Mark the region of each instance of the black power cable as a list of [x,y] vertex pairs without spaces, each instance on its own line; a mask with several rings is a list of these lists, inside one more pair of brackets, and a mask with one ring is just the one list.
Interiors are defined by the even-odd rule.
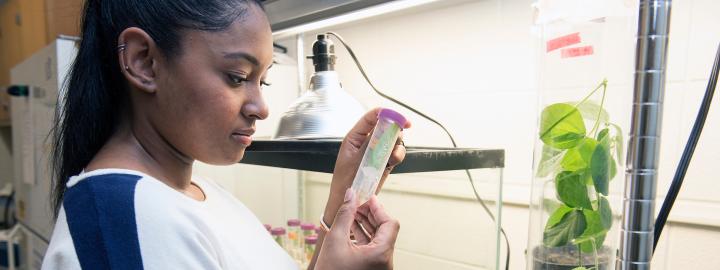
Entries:
[[3,226],[7,229],[11,228],[14,224],[13,224],[12,220],[15,220],[13,215],[12,214],[12,210],[11,208],[14,203],[14,200],[15,190],[13,189],[7,199],[6,203],[4,207],[3,214],[4,222]]
[[[385,98],[407,109],[433,123],[440,127],[448,136],[454,148],[458,147],[454,138],[450,132],[439,122],[431,117],[408,105],[382,92],[372,83],[351,47],[347,44],[341,36],[333,32],[327,32],[326,35],[331,35],[338,39],[348,52],[365,80],[376,93]],[[493,222],[498,222],[493,214],[479,195],[475,186],[474,181],[468,169],[465,172],[468,178],[476,199],[490,217]],[[506,257],[505,270],[509,269],[510,255],[510,243],[504,230],[501,226],[500,230],[506,243]]]
[[654,225],[654,233],[653,254],[670,212],[677,197],[684,180],[685,175],[687,171],[706,120],[718,79],[718,75],[720,71],[720,45],[719,45],[706,90],[694,124],[681,158],[675,173],[673,180]]

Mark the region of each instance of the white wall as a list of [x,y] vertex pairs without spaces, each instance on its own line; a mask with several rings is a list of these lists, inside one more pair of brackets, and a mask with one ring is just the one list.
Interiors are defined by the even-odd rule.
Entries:
[[[525,269],[524,252],[527,246],[529,189],[531,180],[532,154],[536,125],[535,41],[530,29],[532,17],[529,0],[508,0],[504,1],[442,1],[441,5],[418,9],[332,28],[351,44],[376,84],[387,93],[414,106],[445,124],[463,147],[506,148],[503,222],[511,242],[512,256],[511,269]],[[444,197],[408,190],[430,186],[462,185],[463,175],[456,173],[433,174],[392,177],[382,198],[392,215],[401,218],[402,227],[396,259],[398,269],[476,269],[488,259],[482,248],[468,243],[495,241],[487,234],[468,240],[453,240],[461,232],[448,230],[444,224],[478,224],[476,228],[488,228],[487,221],[467,207],[479,207],[458,191]],[[715,14],[720,8],[720,2],[709,0],[675,0],[673,4],[660,174],[658,198],[663,199],[696,113],[720,37],[720,17]],[[712,269],[720,264],[720,245],[716,244],[720,237],[720,200],[715,189],[717,178],[711,169],[720,162],[720,142],[712,139],[720,136],[720,109],[712,108],[683,189],[665,230],[654,260],[654,269]],[[294,172],[279,172],[275,169],[237,168],[221,171],[205,166],[197,170],[201,174],[212,171],[216,178],[235,179],[225,183],[263,219],[282,220],[291,206],[282,206],[283,193],[291,193]],[[368,107],[392,105],[373,93],[364,82],[343,49],[338,45],[338,68],[345,88]],[[408,145],[449,146],[449,141],[437,127],[406,112],[414,122],[414,127],[406,131],[405,140]],[[316,219],[326,198],[328,174],[305,174],[306,217]],[[452,240],[457,242],[441,242],[442,246],[455,245],[459,249],[432,250],[424,243],[402,238],[406,235],[423,235],[414,229],[428,228],[423,224],[438,224],[435,230],[425,231],[430,239]],[[435,220],[433,214],[442,210],[449,213],[471,213],[467,219]],[[482,178],[490,187],[494,178],[491,172]],[[307,33],[306,45],[312,44],[313,33]],[[274,179],[271,184],[256,184],[263,179]],[[492,189],[483,190],[486,196],[494,197]],[[427,208],[429,215],[416,215]],[[619,56],[618,63],[628,60]]]

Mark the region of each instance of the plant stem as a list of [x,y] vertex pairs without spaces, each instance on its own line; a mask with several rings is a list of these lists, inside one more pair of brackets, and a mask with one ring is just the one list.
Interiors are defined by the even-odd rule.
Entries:
[[597,119],[593,128],[590,133],[594,135],[591,137],[596,137],[597,133],[597,128],[599,127],[600,119],[601,114],[603,110],[605,97],[606,97],[607,79],[604,79],[601,85],[602,85],[603,88],[601,101],[599,106]]
[[[585,97],[573,107],[577,109],[578,106],[586,101],[596,92],[603,86],[607,84],[607,79],[605,78],[600,84]],[[572,111],[562,117],[556,122],[551,125],[547,130],[543,131],[541,135],[540,136],[541,139],[557,125],[572,114]]]
[[602,82],[593,90],[577,104],[574,106],[576,107],[588,100],[592,95],[602,87],[607,85],[607,80],[605,77]]
[[580,244],[576,244],[577,248],[578,258],[578,265],[580,266],[584,266],[582,259],[582,252]]
[[599,258],[598,254],[597,249],[595,238],[590,238],[593,249],[595,261],[595,268],[598,269],[599,269]]

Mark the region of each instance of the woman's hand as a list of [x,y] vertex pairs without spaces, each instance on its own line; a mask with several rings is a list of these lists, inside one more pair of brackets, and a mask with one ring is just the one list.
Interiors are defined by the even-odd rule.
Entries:
[[[373,195],[368,202],[358,207],[352,191],[348,188],[344,197],[344,202],[337,212],[332,229],[326,234],[314,269],[319,270],[331,270],[335,269],[352,270],[362,270],[371,269],[388,270],[393,268],[392,260],[395,243],[399,229],[399,223],[388,215]],[[352,241],[350,237],[352,231],[358,232],[360,222],[369,234],[369,236],[355,233],[356,241]]]
[[[330,193],[324,213],[326,223],[332,226],[332,219],[335,215],[342,202],[345,191],[351,186],[363,156],[365,148],[376,124],[378,120],[378,114],[382,108],[375,108],[364,115],[349,132],[344,139],[341,145],[336,162],[330,189]],[[402,131],[397,143],[393,150],[387,166],[379,182],[376,193],[380,191],[385,181],[391,170],[403,160],[405,156],[405,148],[402,143]],[[409,120],[403,128],[409,128],[411,125]]]
[[[347,205],[348,199],[344,196],[351,186],[372,132],[378,120],[378,114],[382,108],[377,108],[366,113],[350,131],[344,139],[339,150],[331,184],[329,197],[324,211],[323,222],[335,230],[333,217],[341,216],[338,211],[342,205]],[[347,235],[341,237],[337,236],[333,239],[349,239],[350,230],[357,237],[360,244],[369,244],[366,248],[361,250],[372,250],[367,247],[373,247],[378,245],[371,245],[370,239],[364,235],[358,224],[362,223],[366,230],[374,231],[381,226],[377,219],[379,215],[390,229],[383,229],[387,234],[385,243],[389,243],[390,247],[375,247],[375,251],[382,249],[391,253],[397,232],[397,222],[391,222],[390,218],[386,215],[375,199],[371,199],[372,203],[367,203],[360,207],[360,211],[354,210],[358,207],[354,205],[346,213],[354,213],[359,212],[358,219],[355,225],[347,225],[347,229],[340,229],[341,233],[347,231]],[[379,192],[391,170],[405,158],[405,148],[402,143],[402,132],[392,152],[387,167],[379,181],[376,193]],[[318,248],[309,265],[308,269],[314,269],[318,259],[318,255],[324,252],[334,254],[334,251],[324,251],[325,233],[320,232],[318,242]],[[335,255],[326,255],[326,260],[339,260]],[[412,125],[408,121],[403,128],[408,128]],[[346,269],[341,267],[337,268],[330,267],[325,269]],[[340,244],[334,243],[327,245],[335,246]],[[376,209],[374,213],[369,209]],[[395,230],[391,228],[395,223]],[[370,221],[372,215],[373,222]],[[377,227],[371,224],[379,225]]]

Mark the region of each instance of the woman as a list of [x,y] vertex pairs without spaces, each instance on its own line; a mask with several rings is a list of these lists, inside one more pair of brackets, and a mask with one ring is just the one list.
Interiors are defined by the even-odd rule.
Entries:
[[[192,177],[192,165],[195,160],[213,164],[235,164],[241,159],[254,131],[254,122],[268,117],[268,109],[261,96],[266,74],[272,63],[272,35],[260,2],[251,0],[88,0],[85,5],[80,48],[69,78],[64,106],[55,130],[55,173],[53,200],[56,214],[56,225],[42,269],[296,269],[294,262],[270,237],[255,216],[237,200],[214,183]],[[348,134],[341,146],[323,219],[332,229],[320,234],[319,247],[309,268],[319,269],[391,269],[394,243],[399,229],[398,223],[386,214],[375,198],[358,208],[351,193],[347,192],[362,155],[362,148],[376,121],[377,108],[365,115]],[[398,144],[382,180],[404,156],[404,148]],[[349,236],[359,231],[359,222],[370,234],[356,233],[354,243]]]

